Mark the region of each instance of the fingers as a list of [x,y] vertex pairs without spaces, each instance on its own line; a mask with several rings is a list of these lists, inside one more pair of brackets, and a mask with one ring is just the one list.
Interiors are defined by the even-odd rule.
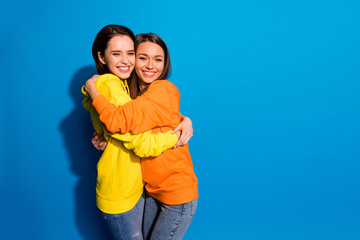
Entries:
[[93,82],[95,82],[99,76],[100,75],[94,75],[89,79]]
[[97,134],[95,131],[93,134],[93,138],[91,140],[92,145],[93,144],[96,149],[97,147],[96,142],[97,138]]
[[85,86],[85,90],[88,91],[89,91],[90,85],[95,84],[96,81],[99,76],[100,75],[93,75],[91,78],[86,81]]
[[185,116],[183,116],[183,118],[179,125],[171,132],[174,133],[181,131],[181,135],[179,139],[179,140],[174,147],[174,148],[187,144],[193,135],[193,132],[192,123],[191,119]]
[[107,145],[106,141],[104,141],[100,143],[99,146],[100,150],[104,151]]
[[91,142],[93,145],[97,150],[101,150],[98,145],[97,141],[98,140],[94,138],[96,137],[92,138]]
[[184,145],[188,143],[191,137],[189,135],[184,141]]
[[174,148],[187,144],[192,137],[193,136],[193,132],[188,130],[186,131],[183,130],[181,133],[181,135],[178,141],[175,145]]
[[95,143],[103,134],[102,133],[98,133],[94,132],[93,135],[92,142]]
[[186,144],[190,138],[185,134],[181,134],[181,135],[178,142],[175,144],[174,148],[181,146]]
[[94,140],[91,141],[94,147],[98,150],[100,150],[100,149]]
[[100,144],[104,139],[104,137],[102,136],[98,136],[95,142],[98,148],[99,147],[100,149]]
[[102,133],[101,135],[97,141],[98,145],[98,148],[103,151],[103,149],[104,151],[107,145],[107,141],[103,135]]
[[103,133],[98,133],[94,132],[93,134],[93,138],[92,138],[91,142],[96,149],[100,151],[100,150],[104,150],[105,149],[107,144],[106,140],[103,135]]
[[172,132],[173,134],[179,131],[181,131],[182,125],[182,123],[180,123]]

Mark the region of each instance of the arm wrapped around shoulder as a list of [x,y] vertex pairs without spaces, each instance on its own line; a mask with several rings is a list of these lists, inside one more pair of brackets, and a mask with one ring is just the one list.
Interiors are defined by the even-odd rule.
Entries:
[[108,102],[104,97],[100,95],[93,100],[93,105],[99,114],[101,120],[109,131],[114,133],[119,132],[125,133],[130,131],[135,134],[141,133],[154,128],[154,127],[169,126],[175,127],[180,121],[181,116],[179,112],[180,102],[180,93],[174,84],[166,80],[158,80],[151,84],[146,92],[141,96],[123,105],[117,106]]

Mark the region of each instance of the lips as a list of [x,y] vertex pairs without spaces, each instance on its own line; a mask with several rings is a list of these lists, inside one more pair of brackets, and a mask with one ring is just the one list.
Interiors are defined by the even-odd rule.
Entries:
[[157,72],[151,71],[142,70],[143,74],[147,77],[153,77],[156,73]]
[[121,72],[125,73],[129,71],[130,70],[130,66],[121,66],[116,68]]

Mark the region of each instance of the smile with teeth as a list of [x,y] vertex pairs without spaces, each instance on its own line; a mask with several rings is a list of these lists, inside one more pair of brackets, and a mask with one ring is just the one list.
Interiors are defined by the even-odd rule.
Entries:
[[156,73],[157,72],[151,71],[142,70],[142,72],[143,72],[145,76],[150,77],[154,76]]
[[120,66],[118,67],[117,67],[119,71],[124,72],[128,72],[130,70],[130,66]]

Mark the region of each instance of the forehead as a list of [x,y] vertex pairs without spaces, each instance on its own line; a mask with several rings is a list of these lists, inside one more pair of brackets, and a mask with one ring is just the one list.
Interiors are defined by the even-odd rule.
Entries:
[[112,50],[122,50],[126,51],[130,50],[134,50],[134,44],[133,40],[129,37],[124,35],[116,35],[109,40],[107,45],[107,49]]
[[137,50],[137,54],[145,54],[149,56],[163,56],[164,58],[164,52],[162,48],[157,44],[150,42],[144,42],[139,44]]

